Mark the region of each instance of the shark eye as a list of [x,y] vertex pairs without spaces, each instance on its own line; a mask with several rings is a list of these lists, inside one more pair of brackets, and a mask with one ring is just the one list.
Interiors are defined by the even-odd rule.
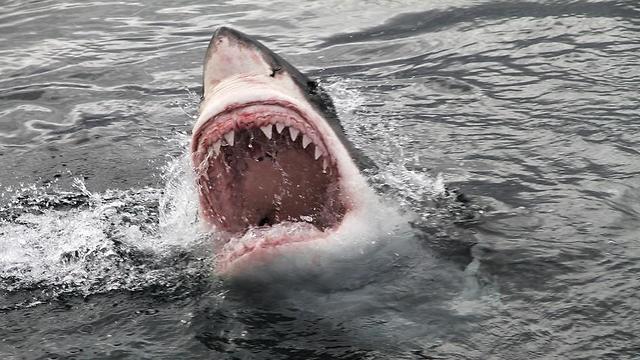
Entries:
[[316,94],[317,88],[317,83],[314,81],[308,81],[307,84],[307,88],[309,89],[309,93],[313,95],[314,94]]

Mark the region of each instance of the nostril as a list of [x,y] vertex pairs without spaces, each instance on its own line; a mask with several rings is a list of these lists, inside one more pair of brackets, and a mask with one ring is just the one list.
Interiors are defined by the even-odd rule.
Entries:
[[271,77],[275,77],[276,73],[281,70],[281,67],[277,66],[276,66],[271,69],[271,71],[272,71],[269,76]]

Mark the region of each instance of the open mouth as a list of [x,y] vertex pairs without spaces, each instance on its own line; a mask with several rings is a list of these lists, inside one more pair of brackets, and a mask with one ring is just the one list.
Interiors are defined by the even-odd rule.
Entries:
[[211,118],[194,134],[193,151],[193,161],[200,193],[202,214],[206,220],[222,230],[232,233],[242,234],[253,228],[268,227],[289,222],[310,224],[321,231],[335,227],[342,221],[347,209],[341,193],[340,176],[335,158],[327,147],[323,134],[293,106],[282,102],[266,102],[262,101],[230,107]]

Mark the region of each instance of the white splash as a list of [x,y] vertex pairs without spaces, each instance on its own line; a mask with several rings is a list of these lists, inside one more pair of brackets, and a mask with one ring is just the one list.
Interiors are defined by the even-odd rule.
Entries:
[[[149,188],[126,190],[110,190],[100,193],[90,191],[81,179],[76,178],[73,183],[74,193],[29,185],[19,189],[17,198],[2,200],[9,203],[0,209],[0,213],[9,215],[0,219],[0,290],[16,291],[23,287],[29,288],[33,284],[76,291],[86,294],[117,289],[133,290],[179,275],[180,269],[171,268],[171,260],[175,253],[200,251],[204,236],[197,225],[197,204],[188,159],[183,155],[169,160],[164,170],[166,185],[164,189]],[[164,268],[158,268],[159,261],[167,263]],[[205,252],[201,256],[211,256]]]

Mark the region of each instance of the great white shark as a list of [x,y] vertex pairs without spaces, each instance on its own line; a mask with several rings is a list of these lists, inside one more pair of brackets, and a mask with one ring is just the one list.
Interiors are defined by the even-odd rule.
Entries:
[[255,259],[264,259],[276,249],[323,241],[340,230],[356,214],[364,208],[370,189],[359,168],[359,154],[347,139],[331,99],[320,86],[278,55],[250,36],[227,27],[221,27],[214,32],[206,52],[203,69],[203,95],[192,136],[191,157],[199,194],[200,216],[208,225],[224,235],[217,245],[217,270],[222,273],[233,271]]

